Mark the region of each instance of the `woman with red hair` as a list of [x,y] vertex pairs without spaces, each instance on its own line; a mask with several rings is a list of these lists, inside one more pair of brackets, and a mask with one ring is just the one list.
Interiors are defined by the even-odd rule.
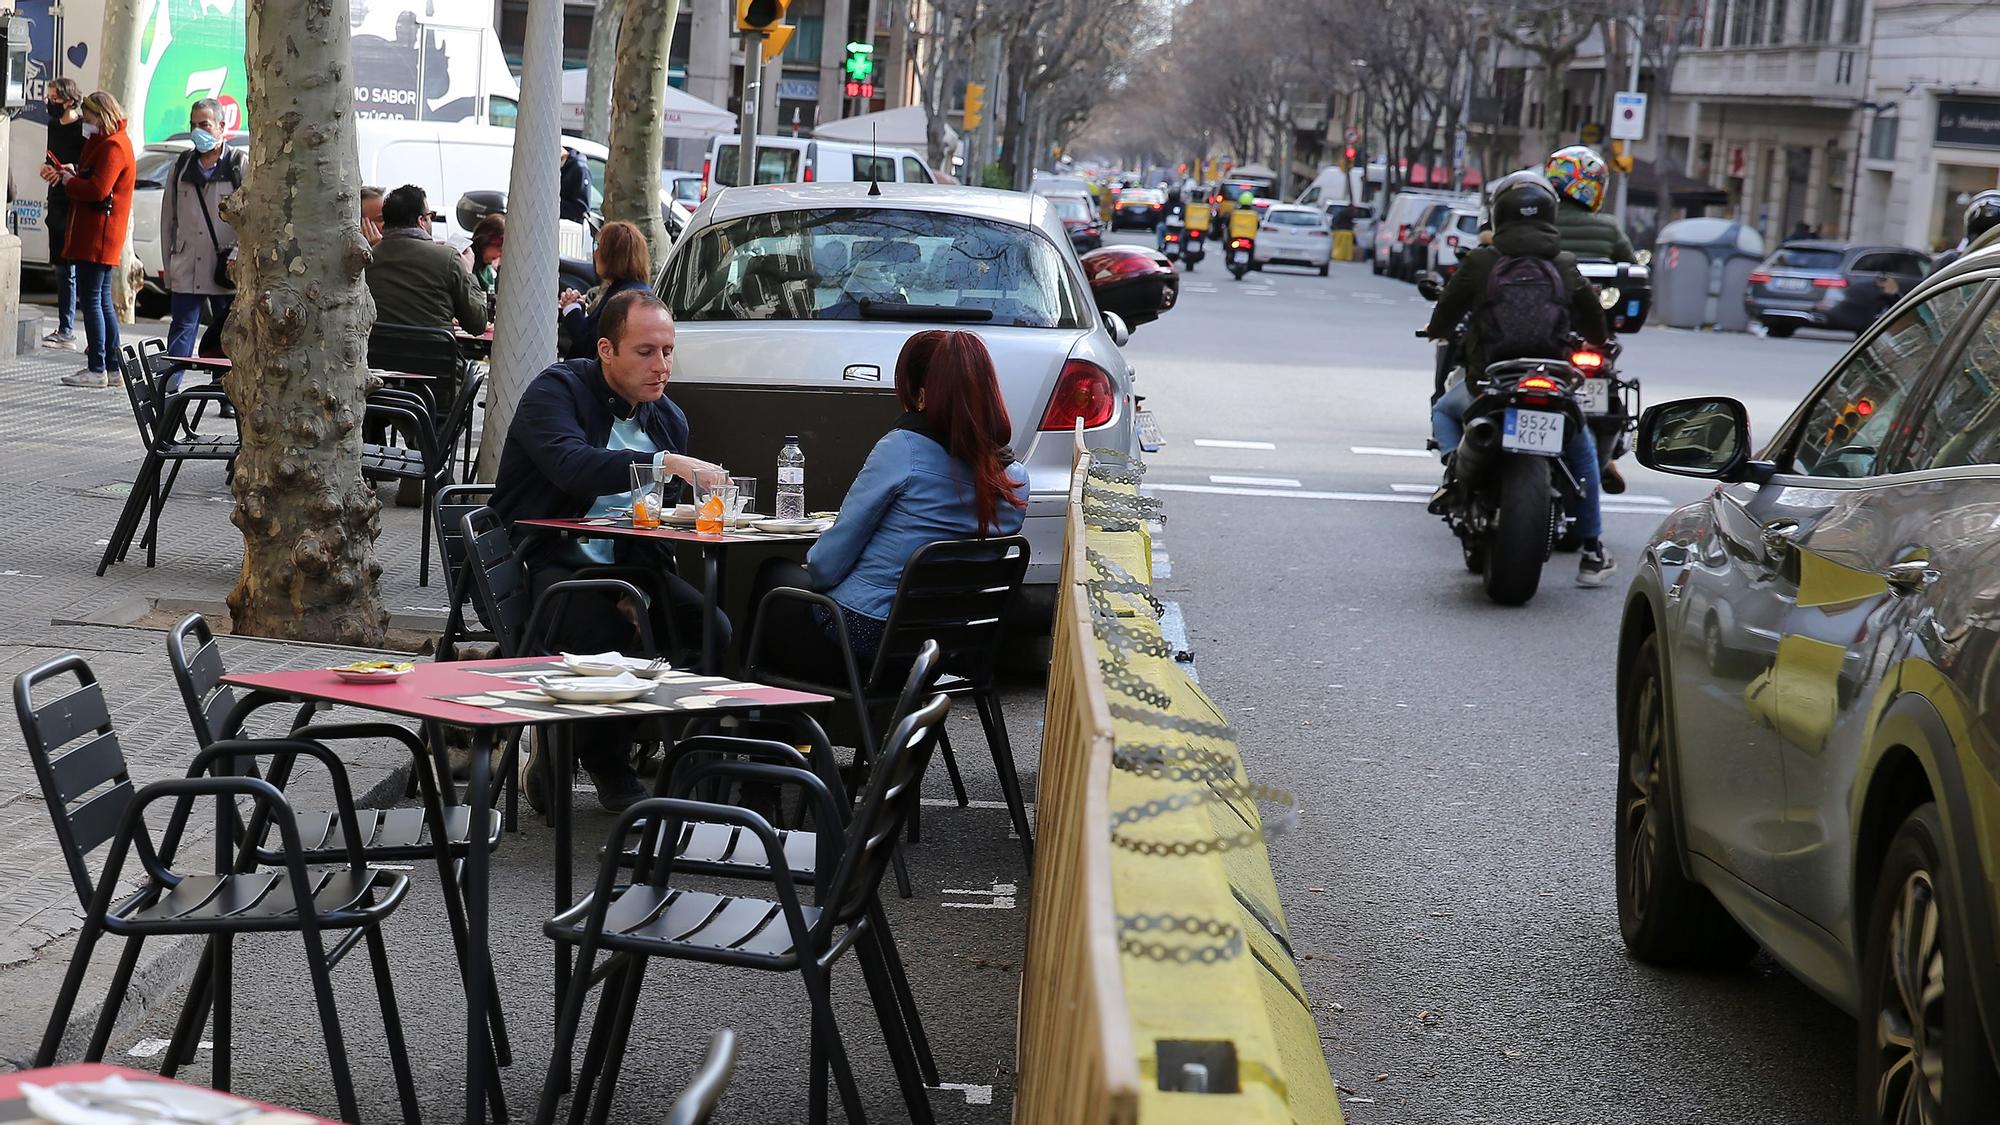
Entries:
[[[865,671],[874,659],[903,570],[915,553],[934,542],[1017,534],[1025,518],[1027,475],[1009,448],[1012,429],[989,352],[978,334],[960,330],[932,330],[917,333],[906,342],[896,365],[896,395],[905,414],[874,447],[841,506],[838,520],[809,550],[806,566],[776,559],[760,573],[760,591],[785,586],[823,591],[840,606],[856,663]],[[832,614],[822,607],[782,599],[771,604],[768,628],[787,639],[779,664],[793,675],[826,682],[844,682],[845,673]]]

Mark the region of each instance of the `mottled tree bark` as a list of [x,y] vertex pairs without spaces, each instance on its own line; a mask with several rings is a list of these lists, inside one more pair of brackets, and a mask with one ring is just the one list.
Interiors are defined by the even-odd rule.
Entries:
[[[141,151],[146,142],[138,82],[139,23],[136,3],[114,2],[105,5],[99,42],[95,45],[99,62],[98,88],[111,93],[128,114],[127,132],[135,153]],[[124,267],[112,273],[112,295],[115,315],[125,324],[136,321],[136,302],[141,264],[133,249],[129,224],[121,256]]]
[[663,145],[661,131],[671,42],[678,16],[679,0],[623,0],[623,14],[618,34],[617,63],[613,87],[604,206],[606,220],[628,220],[647,233],[655,265],[662,261],[669,244],[659,202]]
[[245,539],[240,579],[228,598],[236,633],[360,645],[379,644],[387,627],[372,547],[379,530],[379,502],[361,472],[361,427],[367,387],[366,343],[375,308],[361,277],[371,257],[360,232],[356,132],[351,110],[350,32],[347,0],[249,0],[248,16],[249,119],[256,121],[244,185],[228,202],[227,216],[242,242],[237,268],[238,295],[223,337],[235,365],[225,384],[239,411],[242,448],[234,473],[235,521]]
[[610,93],[613,81],[619,29],[622,23],[623,7],[622,0],[597,0],[588,47],[584,136],[603,143],[609,135],[610,111]]

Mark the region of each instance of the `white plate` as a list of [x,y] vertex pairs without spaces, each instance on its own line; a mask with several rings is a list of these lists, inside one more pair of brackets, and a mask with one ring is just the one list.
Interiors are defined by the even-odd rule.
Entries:
[[613,652],[592,655],[561,654],[563,668],[575,675],[589,677],[614,677],[627,672],[639,678],[653,681],[670,668],[664,662],[655,668],[653,660],[642,657],[633,657]]
[[577,677],[538,677],[530,681],[532,686],[550,698],[562,702],[587,703],[610,703],[630,701],[651,692],[655,686],[650,682],[621,682],[619,678]]
[[337,678],[345,682],[361,684],[394,682],[410,674],[414,669],[361,670],[346,668],[332,669]]
[[1509,407],[1506,412],[1502,438],[1503,448],[1510,451],[1529,453],[1546,456],[1559,456],[1562,451],[1565,419],[1561,413],[1528,410]]
[[769,519],[757,518],[750,523],[758,530],[779,534],[806,534],[823,532],[832,526],[833,521],[821,519]]

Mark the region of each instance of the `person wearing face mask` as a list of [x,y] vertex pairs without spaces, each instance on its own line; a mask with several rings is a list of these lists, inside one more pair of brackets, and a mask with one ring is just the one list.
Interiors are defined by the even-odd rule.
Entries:
[[86,367],[62,379],[67,386],[102,388],[112,386],[112,366],[117,363],[121,342],[112,297],[112,274],[121,264],[129,227],[136,169],[124,111],[113,95],[100,90],[83,98],[80,107],[85,147],[75,163],[43,164],[42,178],[52,186],[59,185],[72,205],[63,251],[77,269],[80,308],[86,335]]
[[[50,265],[55,274],[58,326],[41,341],[44,347],[74,350],[80,345],[75,332],[77,305],[75,266],[65,258],[64,243],[71,211],[69,197],[56,182],[49,187],[44,218]],[[58,78],[48,82],[45,105],[49,120],[46,147],[59,164],[73,165],[81,158],[84,142],[80,105],[83,95],[74,79]]]
[[206,97],[194,103],[190,113],[191,149],[177,157],[162,196],[159,224],[166,286],[170,294],[171,316],[167,351],[172,356],[194,356],[205,317],[218,326],[228,315],[235,287],[229,264],[237,245],[236,235],[220,214],[222,201],[241,187],[245,162],[241,152],[224,145],[220,103]]

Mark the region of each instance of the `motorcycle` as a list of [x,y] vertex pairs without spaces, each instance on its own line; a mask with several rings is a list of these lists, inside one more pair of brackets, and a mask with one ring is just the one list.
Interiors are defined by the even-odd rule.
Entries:
[[1174,226],[1168,226],[1161,237],[1160,252],[1170,260],[1178,260],[1183,254],[1182,240],[1183,234],[1181,228]]
[[1253,254],[1254,240],[1248,237],[1230,237],[1227,243],[1227,267],[1235,279],[1239,281],[1253,268]]
[[1203,229],[1191,225],[1185,231],[1180,254],[1180,259],[1188,272],[1193,272],[1194,268],[1205,256],[1205,248],[1206,238]]
[[1615,333],[1627,335],[1638,332],[1646,321],[1651,306],[1650,252],[1641,252],[1642,261],[1638,263],[1616,263],[1603,259],[1579,259],[1578,266],[1580,273],[1596,287],[1607,322]]

